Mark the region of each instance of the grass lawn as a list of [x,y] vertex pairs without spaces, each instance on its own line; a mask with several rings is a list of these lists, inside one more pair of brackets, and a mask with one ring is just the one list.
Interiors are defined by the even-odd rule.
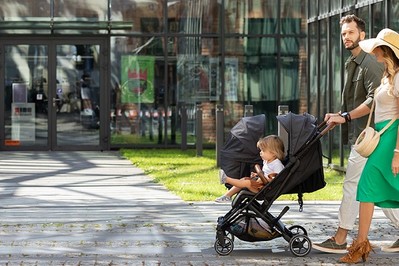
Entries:
[[[201,157],[196,156],[196,151],[192,150],[182,151],[178,149],[140,149],[134,150],[126,149],[122,149],[121,154],[132,162],[132,164],[141,169],[148,175],[154,178],[154,182],[161,183],[169,190],[179,196],[186,201],[212,201],[217,197],[225,193],[226,188],[219,183],[218,172],[219,168],[216,165],[216,154],[215,150],[204,150]],[[304,200],[341,200],[342,194],[342,190],[343,174],[339,172],[329,169],[324,169],[325,179],[327,183],[326,187],[318,191],[304,195]],[[296,200],[298,196],[294,195],[283,195],[277,200]]]

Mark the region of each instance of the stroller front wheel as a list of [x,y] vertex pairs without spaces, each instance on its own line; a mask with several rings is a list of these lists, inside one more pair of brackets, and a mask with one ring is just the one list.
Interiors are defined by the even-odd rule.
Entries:
[[[225,232],[225,236],[231,239],[232,241],[233,243],[235,239],[234,237],[236,237],[231,233],[227,231]],[[216,236],[216,240],[218,238],[217,234]]]
[[289,246],[291,253],[298,257],[303,257],[310,253],[312,244],[311,245],[311,241],[308,236],[301,234],[297,234],[292,237],[289,243]]
[[224,237],[223,240],[224,243],[220,243],[219,239],[216,239],[214,246],[216,252],[220,255],[224,256],[228,255],[233,251],[234,247],[234,242],[228,237]]

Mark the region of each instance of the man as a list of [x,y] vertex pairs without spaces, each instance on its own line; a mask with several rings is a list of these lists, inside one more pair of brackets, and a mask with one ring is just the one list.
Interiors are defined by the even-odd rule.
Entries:
[[[374,95],[374,90],[379,86],[384,69],[382,65],[378,63],[374,57],[362,51],[359,46],[359,42],[365,39],[365,22],[354,15],[348,15],[340,19],[342,41],[346,49],[350,51],[351,55],[345,63],[346,79],[342,95],[341,112],[337,113],[328,113],[324,116],[327,123],[342,124],[343,135],[343,139],[347,141],[351,148],[349,156],[346,174],[343,186],[343,196],[338,214],[339,226],[334,236],[324,242],[313,244],[313,248],[324,252],[333,253],[346,253],[348,231],[352,229],[359,212],[359,202],[356,201],[356,192],[361,173],[363,169],[367,159],[360,156],[353,148],[353,146],[359,133],[365,128],[373,99]],[[399,228],[399,210],[391,209],[383,209],[385,215]],[[399,252],[399,239],[392,246],[381,249],[387,252]]]

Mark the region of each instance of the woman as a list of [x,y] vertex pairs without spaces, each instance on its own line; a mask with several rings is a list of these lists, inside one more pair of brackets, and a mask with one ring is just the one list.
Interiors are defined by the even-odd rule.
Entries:
[[[341,262],[350,263],[357,263],[366,260],[372,248],[367,237],[370,227],[375,205],[384,208],[399,208],[399,176],[395,177],[399,172],[399,147],[398,128],[399,120],[396,120],[381,136],[378,146],[370,156],[362,173],[357,190],[357,199],[360,203],[359,212],[359,226],[357,239],[354,239],[352,244],[348,249],[348,253],[340,259]],[[375,128],[379,131],[394,118],[398,118],[399,110],[399,34],[389,29],[383,29],[375,38],[362,41],[358,44],[365,52],[375,54],[377,61],[384,64],[385,69],[381,84],[377,89],[374,97],[375,103]]]

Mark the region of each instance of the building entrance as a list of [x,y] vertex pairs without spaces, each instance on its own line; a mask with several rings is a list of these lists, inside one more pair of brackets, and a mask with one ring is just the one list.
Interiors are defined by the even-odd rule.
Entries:
[[1,145],[3,150],[103,150],[108,148],[106,124],[108,123],[106,114],[99,110],[107,106],[106,97],[107,71],[106,40],[101,39],[81,38],[56,39],[42,38],[37,37],[33,40],[28,37],[23,39],[14,39],[0,40],[1,58],[1,72],[0,76],[2,81],[0,95],[4,99],[3,110],[1,117]]

